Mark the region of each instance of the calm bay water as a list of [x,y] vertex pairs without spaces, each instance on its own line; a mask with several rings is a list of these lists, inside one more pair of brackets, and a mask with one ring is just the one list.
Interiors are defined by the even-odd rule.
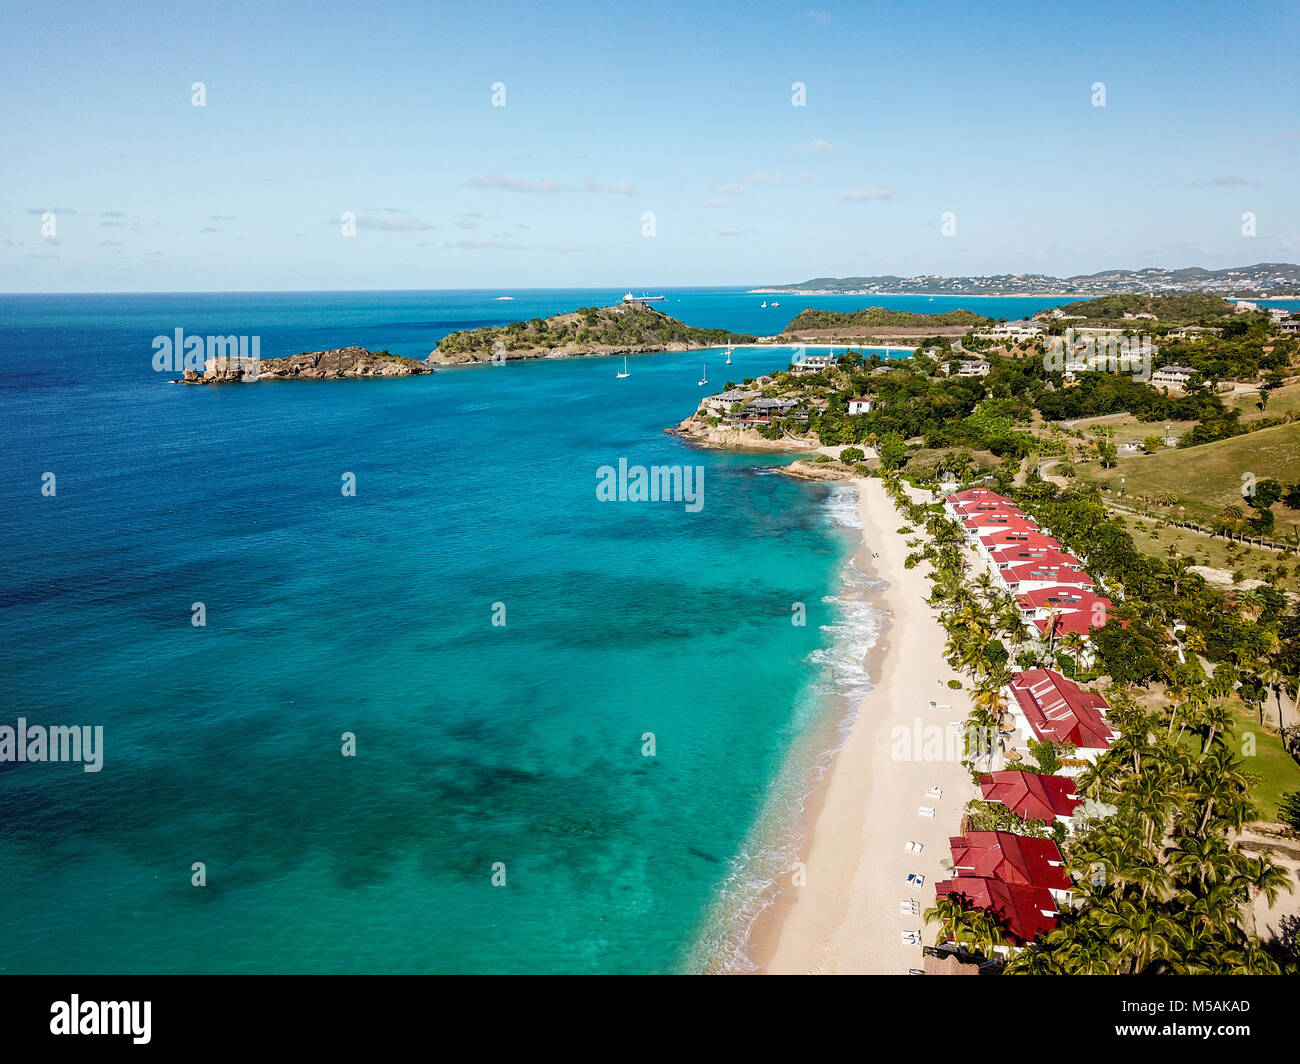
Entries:
[[[824,727],[842,672],[830,642],[860,643],[870,617],[850,631],[835,601],[855,533],[836,517],[835,489],[767,474],[780,459],[699,452],[662,433],[697,404],[700,354],[639,356],[622,382],[609,358],[461,369],[415,379],[189,388],[170,385],[150,367],[152,336],[173,332],[260,335],[262,356],[358,344],[423,358],[446,331],[615,301],[621,291],[503,292],[0,296],[0,723],[103,725],[104,769],[92,774],[70,764],[0,764],[0,905],[10,917],[0,948],[0,972],[675,971],[700,966],[699,938],[716,935],[718,889],[744,879],[737,862],[771,793],[793,744]],[[740,291],[672,291],[662,309],[693,324],[771,334],[804,305],[943,310],[961,301],[902,297],[788,297],[776,311]],[[596,469],[619,462],[702,466],[705,506],[597,502]],[[707,359],[716,384],[779,368],[790,352],[753,350]],[[978,300],[985,313],[1021,317],[1055,300]],[[356,734],[357,757],[340,756],[343,733]],[[207,887],[191,886],[193,862],[206,864]],[[807,626],[790,624],[794,602],[806,604]],[[40,494],[45,472],[57,475],[57,495]],[[343,474],[356,474],[356,497],[341,495]],[[644,734],[653,733],[658,756],[643,757]],[[190,624],[201,601],[207,627]]]

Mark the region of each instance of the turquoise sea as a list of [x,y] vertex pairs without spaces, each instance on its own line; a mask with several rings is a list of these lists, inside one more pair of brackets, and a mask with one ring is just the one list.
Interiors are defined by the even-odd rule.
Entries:
[[[878,622],[844,583],[856,533],[845,491],[770,474],[780,458],[694,451],[662,431],[695,409],[701,360],[718,385],[780,367],[788,350],[738,350],[727,373],[719,355],[641,355],[621,381],[610,358],[458,369],[410,379],[183,388],[151,369],[152,337],[170,333],[260,335],[262,357],[357,344],[422,358],[447,331],[615,301],[623,291],[0,296],[0,724],[102,725],[104,767],[0,762],[0,972],[665,972],[743,966],[742,932],[788,842],[800,799],[834,741],[845,693],[867,681],[858,667]],[[948,310],[961,301],[902,297],[787,297],[775,312],[741,290],[671,290],[662,309],[693,324],[771,334],[803,305]],[[701,466],[704,504],[598,502],[595,471],[617,462]],[[985,313],[1019,317],[1055,300],[979,300]],[[206,887],[191,885],[195,861],[205,865]],[[793,604],[805,604],[807,625],[791,624]],[[356,735],[356,757],[340,753],[347,732]]]

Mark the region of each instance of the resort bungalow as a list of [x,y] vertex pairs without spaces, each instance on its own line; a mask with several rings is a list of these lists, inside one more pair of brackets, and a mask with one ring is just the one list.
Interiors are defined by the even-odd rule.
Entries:
[[1183,389],[1192,376],[1196,374],[1196,370],[1184,366],[1170,365],[1159,368],[1152,373],[1149,383],[1154,386],[1161,386],[1179,389]]
[[1290,320],[1281,322],[1278,327],[1281,334],[1288,335],[1300,335],[1300,318]]
[[1024,820],[1035,820],[1048,825],[1059,822],[1067,826],[1084,800],[1077,794],[1075,782],[1068,777],[1047,775],[1019,770],[1006,770],[980,776],[979,784],[984,801],[999,803]]
[[1084,614],[1091,629],[1104,627],[1114,608],[1110,599],[1095,595],[1089,590],[1072,586],[1053,585],[1016,594],[1016,600],[1022,615],[1029,621],[1045,621],[1054,615]]
[[[1072,555],[1060,549],[1038,547],[1028,548],[1013,545],[990,551],[989,556],[995,576],[1000,576],[1003,571],[1031,564],[1052,566],[1061,569],[1082,571],[1082,563]],[[1007,578],[1002,578],[1005,584]]]
[[996,568],[994,574],[1009,592],[1017,596],[1056,587],[1091,591],[1095,585],[1091,577],[1077,568],[1061,563],[1028,562],[1017,565]]
[[817,372],[834,366],[837,360],[834,354],[818,354],[816,355],[806,355],[790,364],[790,371],[798,375]]
[[853,415],[866,414],[871,412],[874,404],[874,397],[858,397],[850,400],[848,406],[848,414]]
[[1011,500],[989,489],[981,488],[972,488],[947,496],[945,500],[945,510],[950,517],[957,519],[971,507],[978,506],[1015,506]]
[[1043,324],[1030,320],[1021,319],[997,324],[990,331],[975,334],[980,337],[994,339],[1027,339],[1041,336],[1045,330]]
[[1063,856],[1053,840],[1019,835],[1006,831],[970,831],[963,835],[950,838],[953,872],[958,876],[985,877],[1016,885],[1043,887],[1051,891],[1056,901],[1064,900],[1072,888],[1072,881],[1066,870]]
[[985,565],[991,570],[997,568],[994,555],[1009,548],[1017,548],[1023,550],[1041,550],[1062,551],[1062,545],[1056,540],[1035,529],[985,529],[980,531],[975,542]]
[[987,361],[979,360],[975,361],[965,361],[961,362],[958,368],[958,377],[985,377],[989,374],[991,367]]
[[1216,334],[1220,332],[1220,328],[1195,325],[1189,325],[1171,329],[1168,334],[1171,337],[1190,340],[1198,339],[1202,334]]
[[1078,775],[1087,763],[1094,762],[1119,735],[1106,721],[1105,712],[1110,708],[1101,696],[1084,690],[1058,672],[1046,669],[1033,669],[1013,674],[1007,693],[1013,719],[1025,736],[1032,734],[1037,740],[1072,744],[1076,751],[1074,757],[1066,760],[1060,774],[1069,776]]
[[[991,912],[999,919],[1015,946],[1022,947],[1055,928],[1059,909],[1050,891],[1045,887],[1010,884],[985,877],[959,876],[935,885],[936,897],[954,896],[962,898],[971,906]],[[1005,954],[1011,952],[1008,946],[995,946],[994,952]]]
[[707,397],[703,403],[709,415],[714,416],[723,416],[730,413],[732,405],[737,402],[747,403],[759,397],[759,393],[743,389],[729,389],[729,390]]
[[759,398],[745,404],[742,410],[742,415],[746,418],[777,418],[789,416],[799,405],[798,400],[790,399]]

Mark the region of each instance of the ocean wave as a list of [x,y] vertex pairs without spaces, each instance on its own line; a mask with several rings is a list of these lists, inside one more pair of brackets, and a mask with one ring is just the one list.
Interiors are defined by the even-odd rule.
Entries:
[[[822,600],[831,606],[836,620],[820,627],[825,634],[825,645],[812,653],[808,662],[816,670],[802,705],[796,707],[793,724],[800,730],[750,834],[731,862],[730,870],[719,887],[713,912],[689,964],[693,970],[722,974],[744,974],[758,969],[748,950],[756,921],[775,903],[803,845],[806,802],[822,782],[851,731],[864,694],[872,688],[867,659],[886,626],[887,614],[869,597],[886,585],[858,568],[850,558],[842,568],[840,590]],[[827,497],[827,511],[834,524],[858,528],[856,487],[844,486]]]

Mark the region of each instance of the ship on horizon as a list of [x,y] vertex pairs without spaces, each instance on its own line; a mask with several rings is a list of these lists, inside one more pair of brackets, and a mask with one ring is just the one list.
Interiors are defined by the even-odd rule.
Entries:
[[665,297],[661,295],[652,296],[643,294],[640,296],[635,296],[630,290],[623,298],[622,302],[625,304],[638,302],[642,303],[663,302]]

